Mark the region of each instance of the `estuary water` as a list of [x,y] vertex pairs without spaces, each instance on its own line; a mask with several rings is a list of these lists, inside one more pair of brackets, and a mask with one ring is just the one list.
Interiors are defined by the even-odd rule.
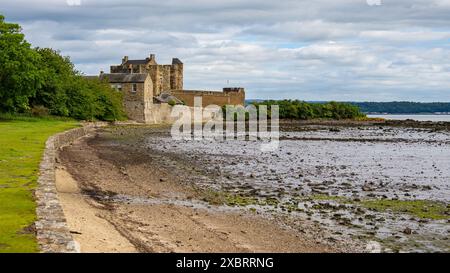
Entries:
[[450,122],[450,115],[403,115],[380,114],[376,115],[368,115],[368,117],[375,118],[382,118],[388,120],[409,120],[407,119],[418,121],[422,121],[443,122]]

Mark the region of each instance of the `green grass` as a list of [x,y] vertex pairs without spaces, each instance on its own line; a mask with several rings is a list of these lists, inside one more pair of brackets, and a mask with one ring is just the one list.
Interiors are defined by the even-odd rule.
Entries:
[[0,253],[5,252],[36,252],[38,249],[35,235],[27,229],[36,219],[35,209],[36,207],[33,197],[33,191],[36,187],[40,160],[48,137],[59,132],[78,126],[76,121],[60,119],[46,118],[35,118],[22,116],[16,117],[0,115]]

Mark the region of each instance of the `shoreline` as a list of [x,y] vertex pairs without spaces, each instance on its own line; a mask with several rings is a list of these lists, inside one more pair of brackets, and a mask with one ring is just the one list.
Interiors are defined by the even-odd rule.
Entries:
[[[58,183],[69,183],[75,181],[80,189],[77,199],[72,200],[63,196],[61,200],[66,215],[67,221],[75,240],[80,244],[81,252],[128,252],[132,251],[131,245],[139,252],[300,252],[339,252],[346,251],[331,244],[303,236],[292,229],[260,215],[241,209],[229,210],[204,202],[204,193],[178,176],[172,175],[154,161],[159,159],[137,151],[133,143],[122,145],[101,138],[104,133],[100,132],[93,138],[76,141],[72,146],[65,147],[60,153],[60,165],[65,171],[58,176]],[[97,238],[106,239],[91,233],[98,230],[83,228],[91,226],[91,222],[97,223],[101,230],[112,230],[106,247],[95,248]],[[69,210],[81,197],[84,210]],[[168,201],[158,203],[158,199]],[[124,237],[130,244],[123,242]],[[197,203],[204,204],[200,208]],[[83,220],[80,225],[80,216]]]
[[[334,235],[329,240],[341,240],[344,233],[356,238],[362,238],[366,241],[374,240],[383,244],[383,251],[392,252],[400,251],[415,252],[441,251],[447,248],[445,239],[448,226],[445,222],[449,214],[446,194],[449,189],[445,178],[449,176],[446,154],[450,154],[445,144],[450,139],[447,128],[439,128],[434,124],[413,122],[419,126],[410,127],[411,122],[391,122],[394,126],[374,124],[363,126],[361,121],[332,121],[333,125],[308,121],[280,124],[282,135],[280,149],[272,154],[258,152],[259,146],[251,141],[172,141],[169,136],[162,135],[154,141],[148,137],[146,146],[155,151],[186,161],[199,164],[201,170],[209,174],[229,194],[218,198],[221,202],[253,209],[267,206],[277,214],[290,215],[318,221],[321,226],[330,228]],[[210,187],[209,179],[201,179],[200,175],[197,183],[204,187]]]
[[[217,174],[215,170],[210,171],[201,163],[203,159],[210,160],[199,154],[188,158],[174,151],[179,148],[180,143],[157,142],[157,149],[144,141],[167,136],[169,125],[165,126],[116,126],[97,131],[95,136],[66,148],[59,154],[62,158],[61,164],[79,184],[82,197],[97,209],[100,203],[101,210],[96,212],[100,219],[107,220],[112,228],[135,247],[135,251],[146,252],[224,252],[366,252],[364,243],[371,243],[372,234],[360,241],[356,236],[349,236],[324,228],[316,216],[311,218],[309,212],[304,217],[288,204],[278,204],[290,212],[269,213],[262,208],[270,204],[270,194],[261,206],[261,198],[251,194],[253,186],[246,190],[246,183],[237,187],[219,182],[221,178],[234,180],[236,175]],[[415,130],[419,132],[447,132],[446,124],[439,124],[423,122],[382,122],[365,123],[352,121],[326,122],[288,122],[284,121],[279,123],[283,132],[300,129],[306,125],[313,134],[320,132],[328,132],[327,126],[335,129],[328,131],[334,134],[340,134],[341,130],[366,131],[368,127],[380,130]],[[331,209],[331,213],[342,206],[355,206],[354,198],[323,194],[323,184],[309,181],[307,186],[318,192],[307,199],[300,198],[300,203],[310,206],[311,213]],[[393,139],[386,142],[371,138],[356,141],[336,138],[322,138],[317,134],[313,139],[289,137],[283,141],[318,142],[329,141],[347,143],[386,143],[386,145],[406,143],[421,145],[423,140]],[[221,231],[208,238],[214,247],[208,248],[200,243],[202,238],[184,240],[196,237],[189,232],[199,229],[198,225],[205,226],[205,222]],[[264,239],[260,235],[273,236],[267,234],[268,230],[275,231],[276,235],[285,240],[286,249],[275,244],[260,246]],[[173,223],[165,221],[168,217],[166,211],[172,211],[169,218],[176,214],[187,230],[176,229],[176,240],[165,229],[173,229]],[[399,217],[405,220],[404,216],[378,213],[366,215],[369,222],[373,225],[371,216],[380,221],[394,221]],[[247,226],[245,233],[223,224],[232,222],[234,226]],[[335,219],[342,225],[352,227],[348,219],[344,217]],[[256,219],[263,221],[257,227],[265,227],[258,230],[248,222]],[[369,213],[378,204],[371,201],[367,203]],[[358,205],[350,210],[365,214],[360,206],[364,204]],[[250,240],[245,248],[237,247],[242,240]],[[385,241],[394,249],[386,251],[396,251],[395,241]],[[74,238],[79,237],[87,231],[75,231]],[[235,234],[250,234],[253,239],[240,237]],[[217,182],[210,185],[202,184],[204,179]],[[150,219],[159,219],[158,223],[149,224]],[[234,247],[230,246],[229,237],[233,238]],[[419,226],[426,224],[419,218]],[[130,218],[135,213],[135,217],[124,220],[125,215]],[[435,139],[428,142],[434,146]],[[394,233],[394,237],[404,237]],[[213,241],[219,238],[220,244]],[[104,172],[104,167],[110,171]],[[83,249],[89,251],[89,246]]]

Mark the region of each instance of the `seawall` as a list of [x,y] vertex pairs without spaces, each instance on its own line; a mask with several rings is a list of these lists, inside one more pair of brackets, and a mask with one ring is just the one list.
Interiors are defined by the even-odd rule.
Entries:
[[63,132],[50,137],[46,142],[46,146],[44,152],[40,165],[39,172],[38,184],[35,195],[37,206],[36,210],[37,216],[37,221],[35,222],[37,238],[40,252],[47,253],[76,253],[78,250],[66,222],[65,216],[59,201],[56,186],[55,169],[57,161],[56,157],[58,149],[88,134],[96,128],[105,126],[107,123],[91,123],[86,124],[82,127]]

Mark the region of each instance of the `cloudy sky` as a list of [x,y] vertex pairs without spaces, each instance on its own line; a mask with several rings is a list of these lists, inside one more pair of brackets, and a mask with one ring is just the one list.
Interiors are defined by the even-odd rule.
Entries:
[[190,89],[219,89],[225,86],[244,86],[247,90],[248,98],[293,98],[306,100],[375,101],[407,100],[414,101],[450,101],[450,0],[233,0],[10,0],[0,0],[0,13],[6,15],[7,21],[20,22],[28,39],[34,46],[54,48],[71,57],[77,68],[86,74],[96,74],[101,70],[108,71],[109,65],[119,63],[124,54],[133,59],[142,59],[154,52],[159,63],[169,63],[172,57],[179,57],[185,64],[185,88]]

